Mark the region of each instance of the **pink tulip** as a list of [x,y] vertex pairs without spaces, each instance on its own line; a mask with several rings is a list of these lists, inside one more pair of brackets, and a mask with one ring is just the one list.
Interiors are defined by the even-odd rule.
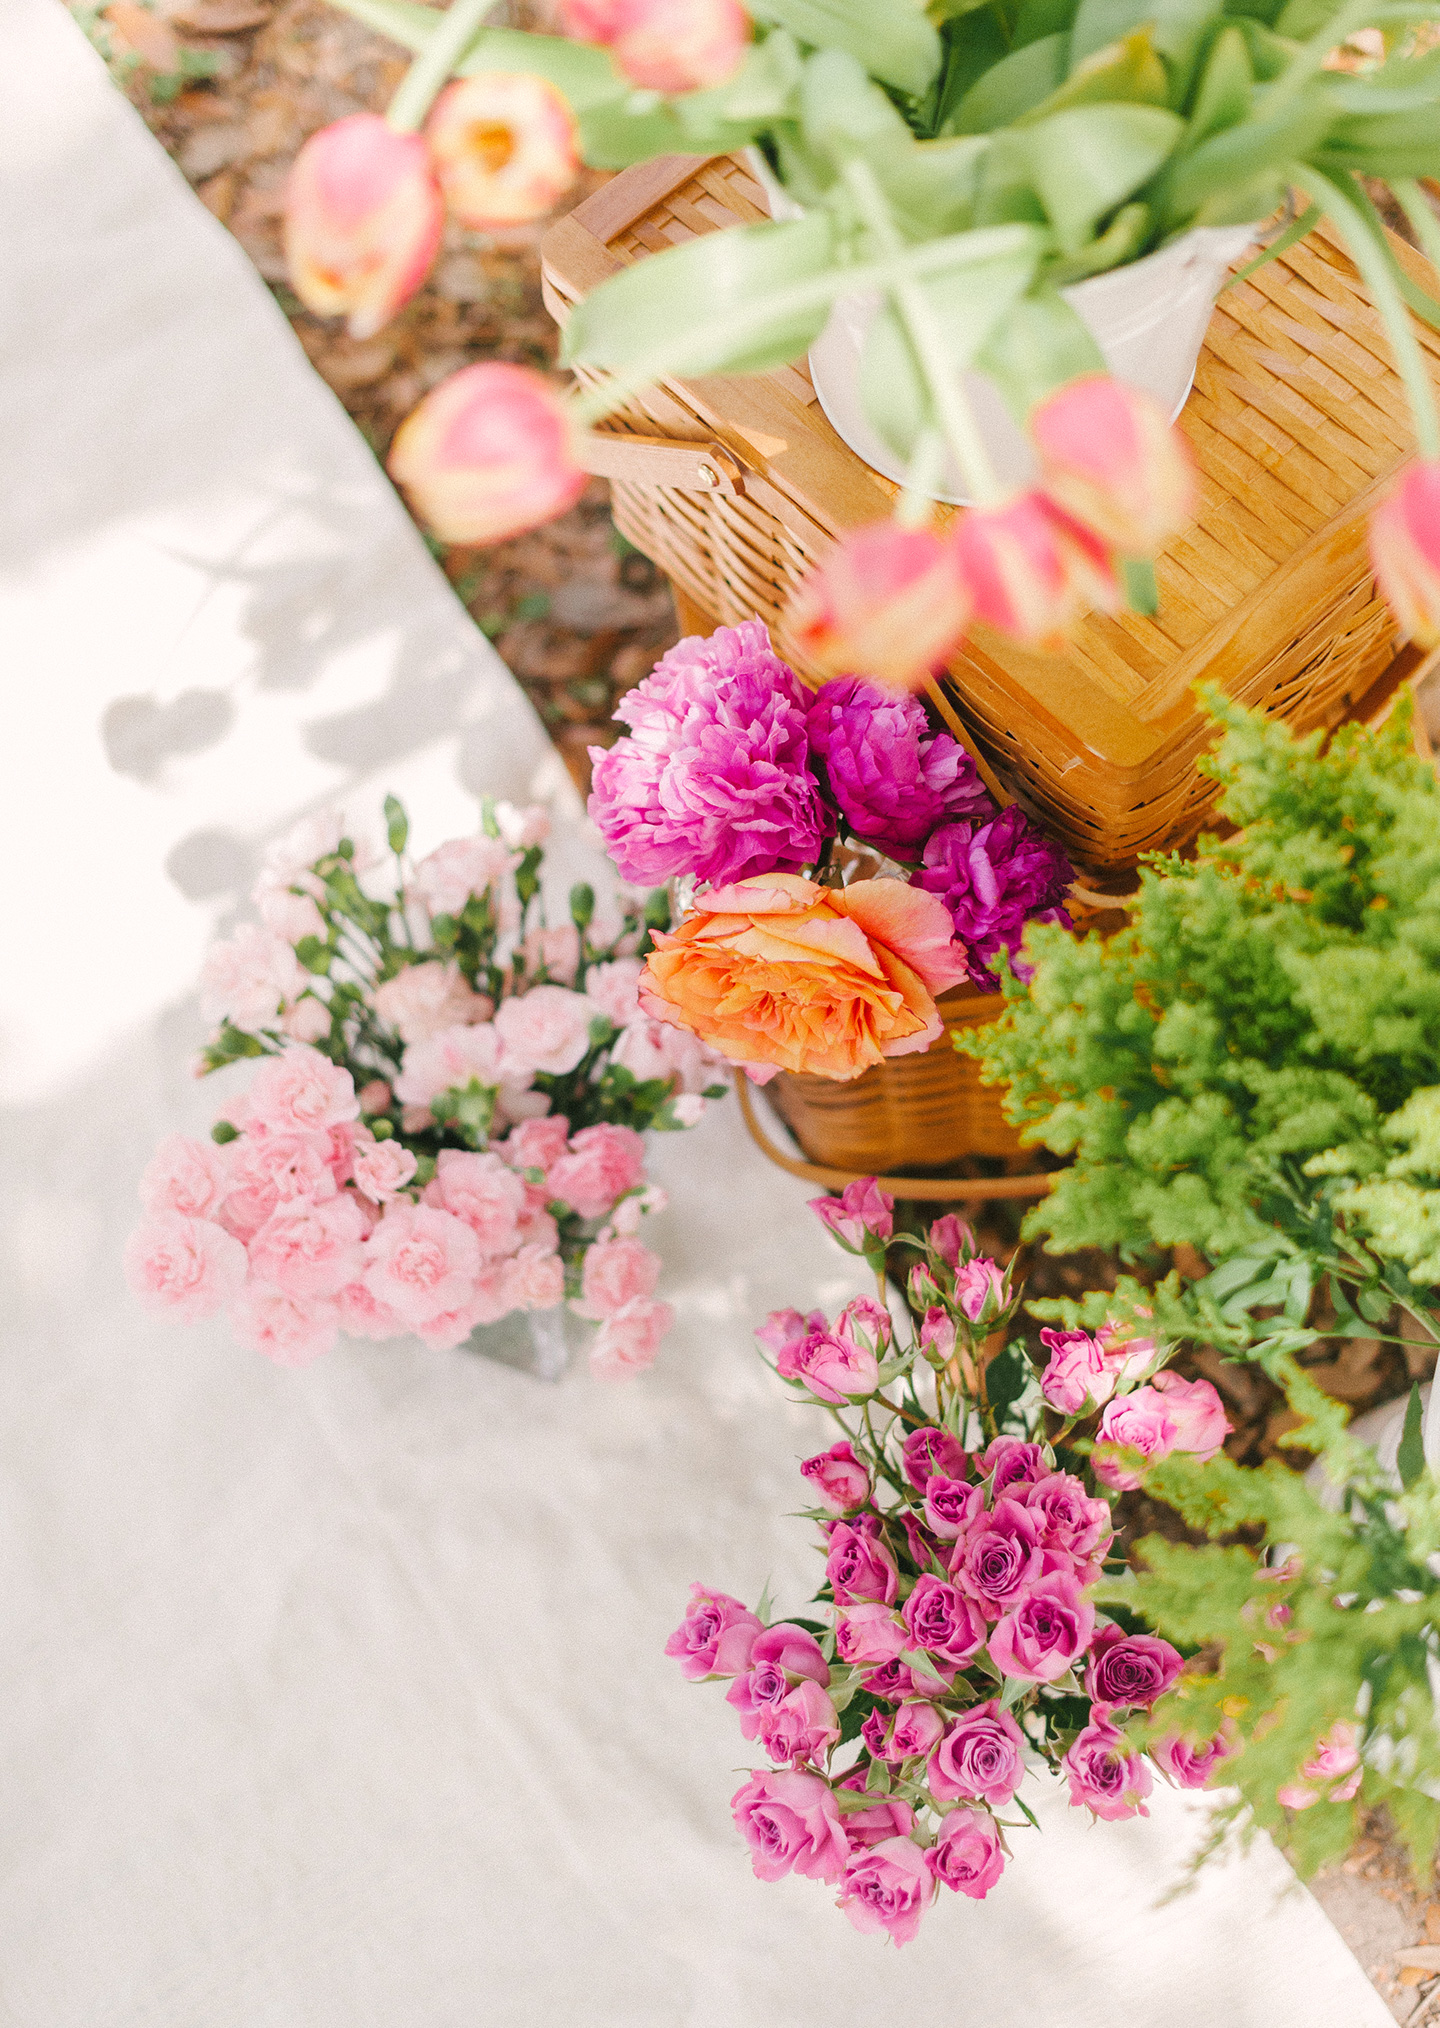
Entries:
[[1075,380],[1038,405],[1030,417],[1030,431],[1042,459],[1044,490],[1068,512],[1126,556],[1150,556],[1184,527],[1196,509],[1199,491],[1194,460],[1187,444],[1153,396],[1100,373]]
[[420,136],[394,132],[378,114],[350,115],[312,135],[295,158],[286,193],[284,228],[285,253],[292,284],[304,305],[319,315],[347,315],[349,335],[360,340],[376,334],[412,295],[427,275],[441,241],[445,208]]
[[1371,518],[1369,538],[1372,563],[1381,591],[1396,615],[1402,634],[1427,649],[1440,645],[1440,461],[1413,463],[1402,474],[1395,488]]
[[673,95],[722,85],[731,77],[743,59],[750,37],[750,19],[737,0],[561,0],[561,19],[567,36],[608,46],[618,67],[638,88]]
[[1124,601],[1109,552],[1096,535],[1066,514],[1041,491],[1019,494],[999,506],[971,508],[956,524],[951,545],[971,601],[974,618],[1023,643],[1058,653],[1071,624],[1090,606],[1113,613]]
[[387,469],[406,491],[417,513],[443,541],[476,545],[493,543],[541,525],[572,507],[586,485],[586,476],[576,461],[570,423],[558,397],[540,374],[528,368],[501,362],[486,362],[461,369],[438,384],[406,419],[394,439]]
[[576,123],[565,100],[546,80],[535,76],[487,71],[450,84],[440,96],[425,129],[434,169],[448,209],[461,224],[477,232],[526,223],[549,212],[575,181],[579,166]]
[[877,522],[848,533],[820,567],[797,588],[786,619],[799,651],[826,675],[859,674],[900,689],[914,690],[949,656],[963,635],[969,618],[969,602],[952,547],[928,531],[902,528],[892,522]]

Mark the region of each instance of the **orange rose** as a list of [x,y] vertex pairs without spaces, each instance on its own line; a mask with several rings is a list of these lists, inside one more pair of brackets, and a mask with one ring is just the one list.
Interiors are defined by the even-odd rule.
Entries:
[[639,987],[642,1004],[650,1016],[690,1030],[705,1042],[764,1082],[777,1068],[849,1081],[889,1056],[925,1050],[943,1031],[934,996],[968,975],[947,911],[938,898],[895,879],[870,880],[834,890],[799,876],[776,873],[738,882],[705,895],[673,934],[658,934]]

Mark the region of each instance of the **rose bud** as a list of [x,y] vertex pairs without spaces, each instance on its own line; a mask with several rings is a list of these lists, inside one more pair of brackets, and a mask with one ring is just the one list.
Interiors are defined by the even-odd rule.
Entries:
[[872,1485],[870,1472],[857,1457],[849,1440],[836,1443],[829,1451],[801,1462],[800,1471],[810,1483],[822,1504],[837,1514],[843,1514],[861,1506],[869,1499]]
[[438,99],[425,129],[435,173],[449,211],[464,226],[478,232],[525,223],[548,213],[576,180],[579,165],[576,124],[567,102],[546,80],[535,76],[487,71],[449,85]]
[[799,651],[827,675],[857,674],[908,691],[919,687],[956,647],[969,621],[970,603],[953,547],[926,530],[904,528],[886,520],[848,533],[822,566],[798,586],[787,613],[787,625]]
[[674,95],[725,84],[739,66],[750,40],[750,20],[737,0],[561,0],[561,21],[567,36],[608,46],[618,68],[639,88]]
[[974,618],[1023,643],[1056,652],[1063,648],[1067,629],[1088,607],[1115,613],[1124,599],[1108,549],[1095,534],[1065,513],[1041,491],[1029,491],[995,507],[972,507],[958,522],[950,539]]
[[505,362],[486,362],[463,368],[439,383],[400,425],[387,464],[392,478],[406,491],[417,514],[444,541],[474,545],[492,543],[532,529],[566,511],[578,499],[588,480],[576,460],[571,426],[561,401],[539,372]]
[[351,114],[312,135],[295,158],[286,190],[284,220],[285,257],[292,284],[303,305],[320,316],[346,315],[351,338],[366,339],[380,330],[417,289],[430,269],[441,240],[445,208],[420,136],[397,133],[377,114]]
[[1199,500],[1198,478],[1190,448],[1153,396],[1101,373],[1075,380],[1038,405],[1030,416],[1030,431],[1041,457],[1045,490],[1060,506],[1126,556],[1150,556],[1188,523]]
[[1440,645],[1440,462],[1413,463],[1402,473],[1396,487],[1371,518],[1369,536],[1371,559],[1380,589],[1396,615],[1402,634],[1427,649]]

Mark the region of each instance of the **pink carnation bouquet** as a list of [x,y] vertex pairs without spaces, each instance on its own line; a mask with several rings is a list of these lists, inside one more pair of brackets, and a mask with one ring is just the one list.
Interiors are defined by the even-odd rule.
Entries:
[[1064,854],[1017,805],[998,806],[962,740],[930,719],[920,698],[847,675],[809,692],[773,651],[765,625],[755,621],[680,642],[617,707],[630,732],[607,750],[595,749],[590,811],[625,879],[683,883],[690,906],[673,933],[657,932],[641,985],[642,1003],[656,1020],[689,1033],[763,1081],[781,1069],[850,1080],[886,1058],[926,1049],[943,1031],[935,999],[959,983],[992,993],[1005,966],[1024,969],[1019,950],[1029,921],[1067,922],[1063,903],[1074,874]]
[[187,1323],[225,1312],[239,1340],[284,1364],[308,1363],[343,1334],[380,1340],[407,1333],[444,1348],[513,1313],[571,1309],[597,1325],[589,1362],[599,1376],[619,1379],[651,1363],[673,1312],[656,1294],[660,1262],[635,1236],[644,1214],[664,1204],[645,1176],[643,1131],[689,1127],[724,1089],[723,1065],[692,1037],[655,1022],[639,1003],[639,981],[651,937],[669,922],[664,893],[637,900],[602,928],[590,887],[571,889],[567,921],[551,925],[540,893],[546,813],[486,801],[481,831],[411,861],[404,809],[386,798],[391,872],[350,837],[338,812],[308,818],[271,849],[253,898],[259,917],[210,950],[202,972],[202,1007],[217,1025],[196,1066],[200,1076],[245,1059],[258,1064],[249,1088],[227,1103],[208,1141],[168,1136],[140,1180],[145,1217],[126,1245],[126,1279],[146,1306]]
[[[947,1214],[920,1236],[894,1232],[893,1201],[868,1178],[812,1206],[841,1244],[877,1268],[879,1298],[856,1297],[832,1320],[821,1312],[776,1311],[756,1334],[777,1375],[800,1398],[825,1405],[841,1428],[839,1441],[799,1465],[826,1563],[814,1615],[779,1620],[699,1584],[667,1648],[691,1681],[722,1681],[742,1732],[768,1759],[736,1791],[731,1809],[762,1881],[794,1872],[830,1885],[855,1928],[909,1942],[941,1888],[983,1900],[1010,1859],[1009,1833],[1037,1821],[1020,1791],[1032,1771],[1061,1779],[1072,1803],[1107,1821],[1144,1813],[1156,1768],[1178,1787],[1203,1787],[1230,1748],[1224,1736],[1196,1744],[1170,1712],[1185,1658],[1112,1598],[1113,1495],[1171,1452],[1213,1457],[1229,1430],[1215,1389],[1168,1374],[1156,1343],[1113,1332],[1046,1332],[1044,1372],[1006,1334],[1020,1303],[1010,1269],[979,1253],[965,1223]],[[902,1325],[887,1299],[886,1265],[909,1251]]]

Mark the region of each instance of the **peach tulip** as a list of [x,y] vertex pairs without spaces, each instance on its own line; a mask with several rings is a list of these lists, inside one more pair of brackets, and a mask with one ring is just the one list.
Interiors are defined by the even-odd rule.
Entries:
[[1428,650],[1440,644],[1440,461],[1415,462],[1404,470],[1395,488],[1371,517],[1369,536],[1371,558],[1379,587],[1395,614],[1403,635]]
[[652,1017],[687,1029],[763,1083],[777,1068],[849,1081],[885,1058],[925,1050],[943,1031],[934,996],[968,976],[947,911],[937,898],[897,880],[869,880],[832,890],[795,874],[761,875],[705,894],[672,935],[659,932],[639,985],[642,1008]]
[[1023,493],[998,506],[971,508],[958,522],[951,538],[959,571],[971,599],[974,618],[1019,641],[1055,651],[1063,647],[1066,629],[1089,606],[1113,612],[1122,604],[1122,593],[1110,554],[1101,540],[1038,490]]
[[1160,403],[1146,392],[1099,373],[1073,381],[1039,404],[1030,416],[1030,431],[1041,457],[1043,488],[1060,506],[1127,557],[1153,556],[1165,541],[1182,530],[1195,511],[1200,493],[1194,460],[1184,437],[1169,421]]
[[523,74],[481,73],[450,84],[439,97],[426,129],[434,170],[449,211],[464,227],[480,231],[526,223],[549,212],[575,181],[579,166],[576,123],[564,98],[543,78]]
[[396,133],[378,114],[350,115],[310,136],[295,159],[286,192],[284,223],[285,254],[293,288],[306,307],[320,315],[346,315],[350,335],[359,340],[375,335],[413,294],[428,273],[440,244],[444,219],[443,200],[431,170],[425,142],[417,135]]
[[387,469],[406,492],[416,513],[444,541],[473,545],[489,544],[539,526],[575,504],[588,479],[577,462],[569,418],[559,397],[538,371],[505,362],[483,362],[462,369],[440,382],[404,421],[392,445]]
[[733,75],[743,59],[750,37],[750,19],[737,0],[561,0],[561,19],[567,36],[608,46],[618,67],[638,87],[666,94],[681,94],[722,85]]
[[787,626],[800,653],[827,675],[861,675],[896,688],[917,689],[950,654],[966,630],[971,606],[952,547],[930,532],[883,521],[850,532],[796,591],[787,614]]

